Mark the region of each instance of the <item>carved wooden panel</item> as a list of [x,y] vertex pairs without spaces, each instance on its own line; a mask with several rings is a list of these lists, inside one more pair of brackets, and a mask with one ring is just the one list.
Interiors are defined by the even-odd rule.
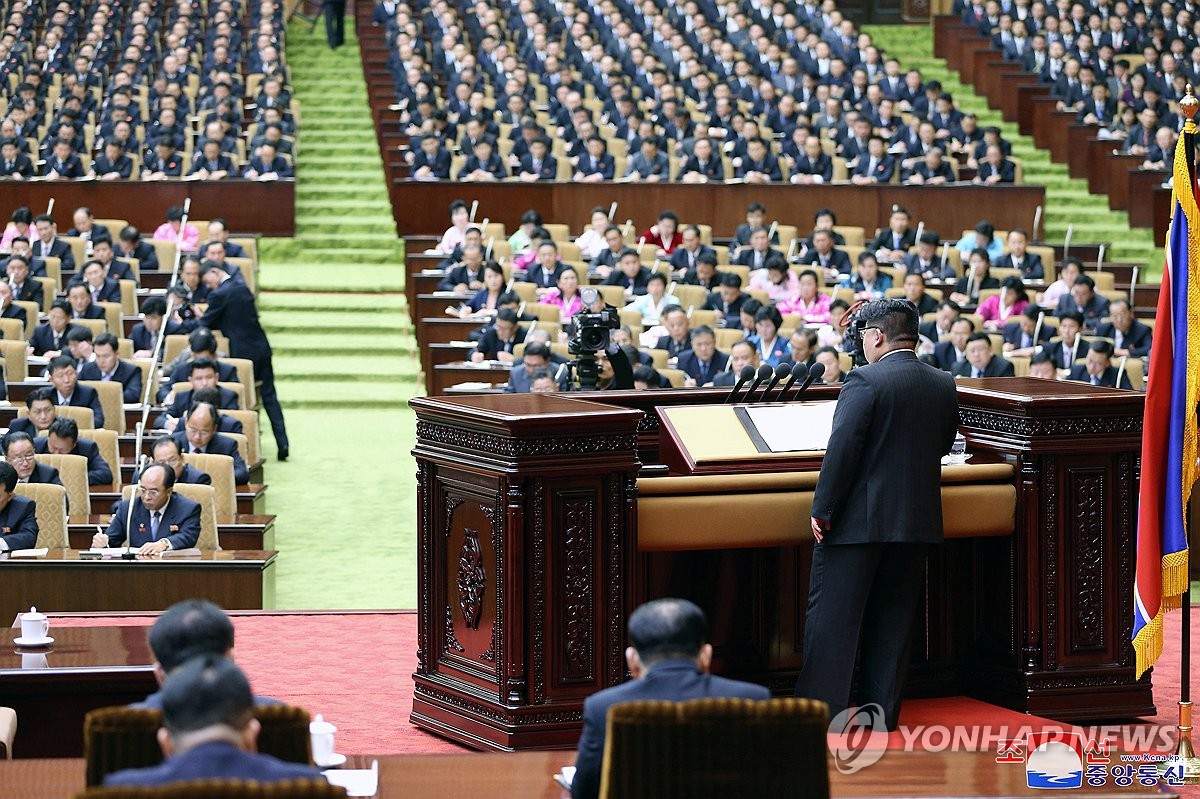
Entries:
[[594,680],[596,670],[597,604],[595,570],[600,561],[597,548],[599,536],[599,498],[595,490],[583,489],[555,492],[553,515],[558,542],[557,584],[555,594],[555,617],[562,643],[557,653],[557,684]]
[[1068,664],[1073,656],[1104,654],[1111,648],[1110,616],[1106,607],[1105,562],[1110,556],[1106,543],[1109,539],[1109,510],[1110,494],[1107,469],[1103,468],[1072,468],[1067,469],[1067,509],[1066,546],[1064,550],[1064,594],[1072,600],[1064,605],[1071,609],[1064,620],[1069,631],[1061,655]]

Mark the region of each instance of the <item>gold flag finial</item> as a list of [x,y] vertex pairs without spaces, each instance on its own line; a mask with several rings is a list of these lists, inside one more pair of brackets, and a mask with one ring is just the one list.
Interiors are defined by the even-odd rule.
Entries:
[[1179,104],[1180,113],[1185,117],[1185,128],[1189,132],[1194,132],[1195,126],[1194,118],[1200,108],[1200,101],[1192,93],[1192,86],[1189,82],[1186,86],[1184,97],[1180,99]]

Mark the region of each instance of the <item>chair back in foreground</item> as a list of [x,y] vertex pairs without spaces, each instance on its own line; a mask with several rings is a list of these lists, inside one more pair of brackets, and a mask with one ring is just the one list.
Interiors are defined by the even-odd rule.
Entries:
[[685,796],[691,799],[726,799],[731,796],[787,796],[796,799],[826,799],[829,795],[827,748],[828,706],[816,700],[786,698],[761,701],[733,698],[707,698],[680,702],[650,700],[617,704],[609,710],[600,792],[601,799],[650,799],[665,796]]
[[237,513],[233,458],[229,455],[189,453],[184,455],[185,462],[210,476],[212,489],[215,493],[215,511],[218,516],[233,516]]
[[87,479],[87,460],[85,456],[66,454],[62,455],[45,453],[34,456],[38,463],[47,465],[58,470],[62,484],[66,491],[68,513],[90,515],[91,511],[90,495]]
[[[84,722],[84,753],[86,764],[86,785],[99,786],[107,774],[129,768],[144,768],[162,763],[163,756],[156,738],[157,731],[162,725],[162,711],[121,706],[100,708],[87,713]],[[290,705],[256,705],[255,715],[261,726],[257,746],[258,751],[288,762],[311,765],[311,737],[309,731],[309,711]],[[220,796],[233,795],[216,793],[196,796]],[[154,794],[179,797],[185,794]],[[345,794],[313,794],[313,796],[340,795]]]
[[299,779],[274,782],[261,782],[233,779],[208,779],[174,783],[169,785],[154,787],[95,787],[76,794],[74,799],[333,799],[347,796],[346,789],[332,784],[322,779]]
[[114,430],[119,435],[124,435],[126,431],[126,422],[124,410],[124,388],[121,383],[114,381],[90,380],[80,380],[79,384],[93,388],[97,391],[104,416],[104,429]]
[[32,499],[36,504],[35,512],[39,530],[35,547],[69,548],[69,541],[67,531],[67,492],[63,486],[54,484],[40,484],[18,483],[13,493]]

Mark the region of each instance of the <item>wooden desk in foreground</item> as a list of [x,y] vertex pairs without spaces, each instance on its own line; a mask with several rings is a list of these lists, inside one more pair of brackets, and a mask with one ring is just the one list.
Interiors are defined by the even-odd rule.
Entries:
[[[77,757],[83,754],[82,726],[84,716],[92,709],[140,701],[158,688],[152,666],[154,659],[147,641],[147,629],[142,626],[113,626],[109,627],[52,627],[53,645],[43,649],[17,648],[12,641],[20,634],[20,627],[0,629],[0,698],[18,713],[18,730],[14,745],[14,754],[19,757]],[[5,779],[0,776],[4,796],[23,795],[10,792]]]
[[[575,760],[573,750],[500,754],[460,754],[352,756],[345,767],[366,768],[377,758],[379,765],[378,799],[436,796],[441,799],[564,799],[568,796],[550,776]],[[876,763],[849,776],[830,768],[830,795],[834,798],[880,797],[989,799],[993,797],[1046,797],[1046,791],[1028,788],[1022,764],[996,764],[994,752],[888,752]],[[83,759],[0,761],[0,782],[8,796],[24,799],[60,799],[84,788],[84,763]],[[1054,790],[1054,799],[1078,799],[1082,797],[1174,797],[1154,786],[1135,785],[1123,789],[1111,784],[1096,788]]]
[[[217,516],[218,535],[221,547],[226,550],[275,550],[275,515],[238,514],[231,516]],[[72,549],[88,549],[97,526],[107,528],[112,514],[94,513],[90,515],[75,515],[68,518],[68,538]]]
[[192,598],[206,598],[227,609],[273,609],[275,602],[275,551],[227,550],[202,552],[198,557],[152,558],[128,561],[119,559],[81,560],[79,550],[55,549],[43,558],[0,558],[0,619],[8,619],[33,605],[47,612],[162,610],[175,602]]

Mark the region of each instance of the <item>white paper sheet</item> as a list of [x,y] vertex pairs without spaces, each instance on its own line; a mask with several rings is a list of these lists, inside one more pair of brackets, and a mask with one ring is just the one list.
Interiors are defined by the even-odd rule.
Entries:
[[826,450],[831,433],[836,401],[750,406],[746,408],[747,415],[771,452],[791,452],[822,451]]
[[49,549],[44,547],[43,548],[29,549],[14,550],[10,552],[10,558],[41,558],[48,555]]
[[331,784],[345,788],[349,797],[371,797],[376,795],[378,788],[378,761],[374,760],[370,769],[332,769],[321,772]]

